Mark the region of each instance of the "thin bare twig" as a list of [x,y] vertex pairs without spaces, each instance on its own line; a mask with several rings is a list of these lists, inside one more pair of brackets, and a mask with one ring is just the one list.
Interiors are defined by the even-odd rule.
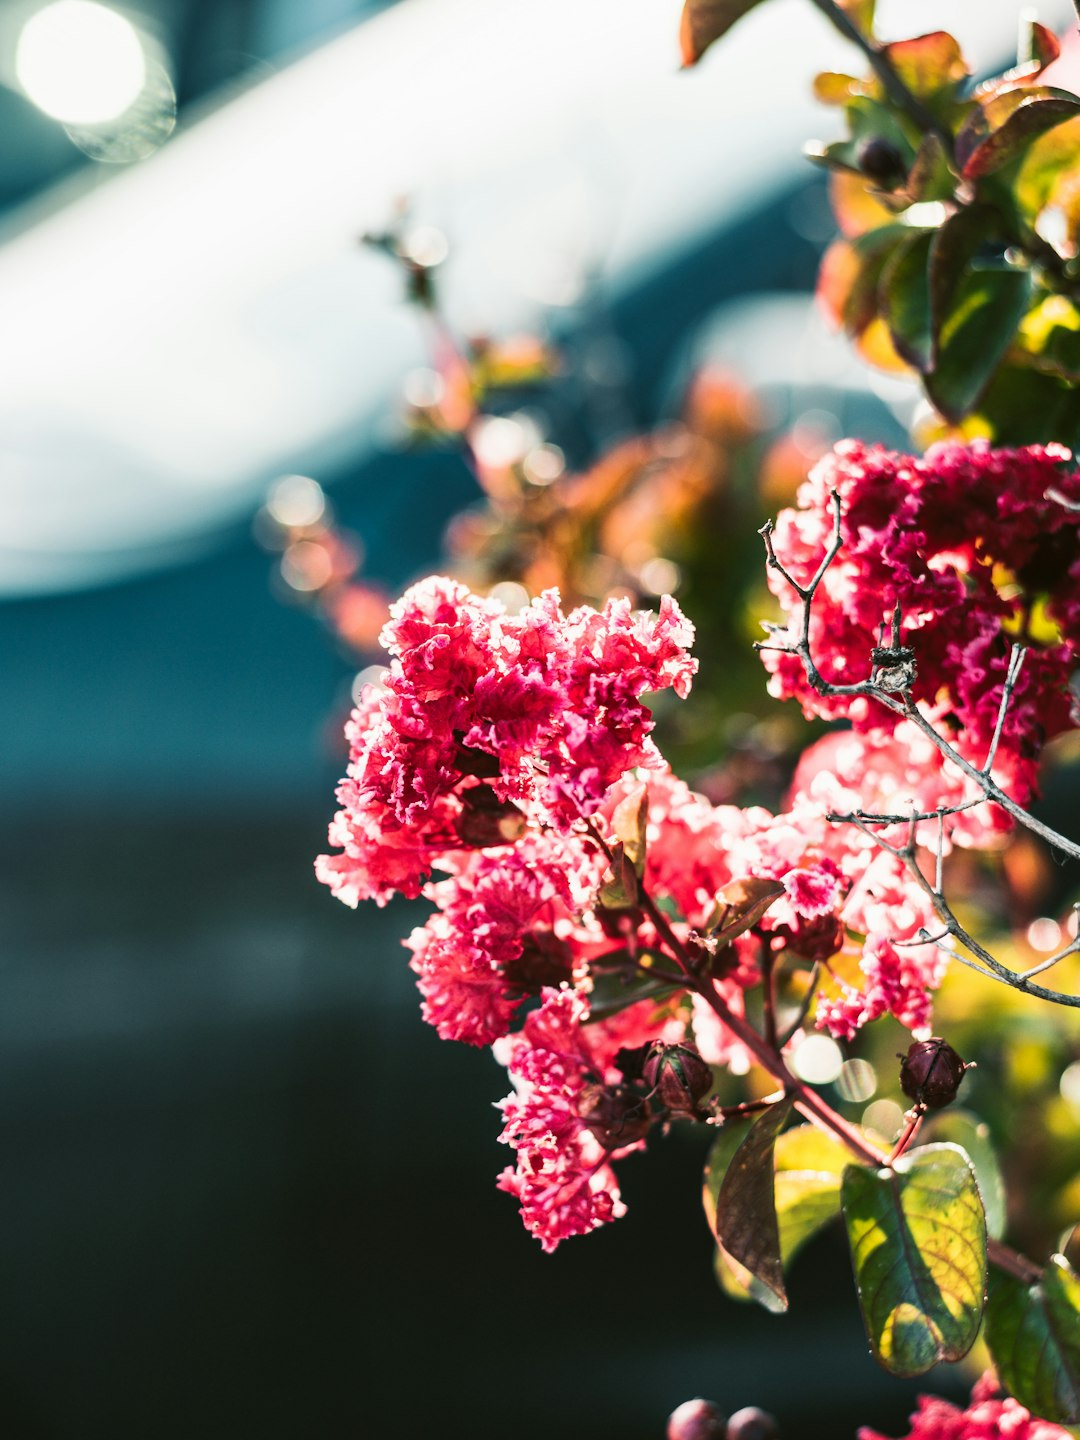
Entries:
[[[1080,997],[1034,984],[1031,979],[1080,949],[1080,938],[1058,954],[1022,973],[1003,964],[973,937],[956,917],[945,896],[943,881],[946,818],[988,802],[999,805],[1020,824],[1069,857],[1080,860],[1080,846],[1043,823],[1000,788],[991,773],[1005,725],[1008,711],[1027,650],[1016,644],[1010,654],[993,733],[984,765],[978,768],[957,751],[916,704],[910,692],[915,673],[910,651],[901,645],[901,618],[898,605],[891,616],[891,652],[876,651],[869,681],[840,685],[825,680],[816,663],[809,643],[814,596],[843,544],[842,505],[838,491],[829,492],[833,515],[832,532],[821,561],[811,579],[803,585],[789,571],[774,551],[772,521],[762,527],[768,566],[778,572],[802,602],[797,636],[771,626],[774,644],[757,646],[797,655],[808,681],[818,694],[828,698],[868,698],[913,723],[935,748],[974,784],[979,793],[955,805],[920,811],[914,804],[908,814],[859,811],[827,814],[829,822],[850,824],[891,855],[900,860],[932,904],[945,929],[939,937],[924,936],[920,943],[933,944],[978,973],[1048,1002],[1080,1009]],[[918,862],[917,827],[930,820],[938,821],[934,880],[927,878]],[[894,844],[873,827],[907,825],[906,841]],[[967,956],[946,941],[956,942],[968,952]]]

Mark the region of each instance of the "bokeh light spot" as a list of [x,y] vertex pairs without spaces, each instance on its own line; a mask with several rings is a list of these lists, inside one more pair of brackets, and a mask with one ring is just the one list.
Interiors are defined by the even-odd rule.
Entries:
[[147,79],[146,57],[136,29],[120,14],[91,0],[57,0],[28,18],[19,35],[15,54],[16,77],[29,99],[47,114],[66,124],[93,125],[113,120],[129,109],[139,96]]
[[838,1044],[827,1035],[815,1034],[807,1037],[799,1046],[792,1059],[792,1066],[798,1076],[809,1083],[818,1084],[832,1083],[840,1075],[843,1065],[843,1055]]

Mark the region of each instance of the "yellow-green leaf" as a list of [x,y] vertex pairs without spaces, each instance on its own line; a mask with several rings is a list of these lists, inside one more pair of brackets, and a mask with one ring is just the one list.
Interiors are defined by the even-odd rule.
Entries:
[[986,1225],[976,1178],[964,1153],[955,1146],[941,1143],[911,1151],[890,1168],[847,1167],[842,1180],[842,1202],[862,1314],[874,1356],[890,1372],[905,1377],[920,1376],[941,1360],[959,1360],[973,1345],[982,1319],[986,1276]]
[[974,1170],[985,1211],[988,1235],[997,1240],[1004,1232],[1006,1219],[1004,1182],[994,1149],[988,1125],[971,1112],[961,1109],[950,1109],[935,1114],[924,1124],[921,1137],[925,1142],[948,1142],[958,1146],[967,1156]]

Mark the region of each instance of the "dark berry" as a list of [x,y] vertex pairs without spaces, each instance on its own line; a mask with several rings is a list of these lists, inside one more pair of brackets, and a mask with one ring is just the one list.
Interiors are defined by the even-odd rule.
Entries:
[[750,1406],[739,1410],[729,1420],[725,1440],[777,1440],[778,1428],[775,1418],[758,1407]]
[[868,178],[884,184],[897,182],[904,177],[904,167],[902,158],[896,147],[889,141],[879,137],[871,137],[859,142],[856,153],[859,167]]
[[699,1397],[682,1403],[669,1417],[667,1429],[667,1440],[724,1440],[726,1429],[725,1418],[713,1403]]

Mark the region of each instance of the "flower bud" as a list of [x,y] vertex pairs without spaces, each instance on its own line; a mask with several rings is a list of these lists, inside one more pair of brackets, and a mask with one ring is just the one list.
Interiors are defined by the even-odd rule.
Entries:
[[659,1042],[655,1042],[643,1068],[643,1079],[665,1107],[675,1113],[696,1114],[699,1101],[705,1097],[713,1087],[714,1079],[712,1069],[701,1057],[695,1046],[688,1043],[666,1046]]
[[480,784],[461,791],[462,809],[456,825],[459,838],[467,846],[484,848],[512,843],[521,838],[526,828],[526,817],[516,804],[510,801],[500,801],[490,785]]
[[862,172],[868,178],[883,184],[895,184],[903,178],[905,172],[902,158],[896,146],[882,137],[867,137],[859,142],[856,153],[857,162]]
[[593,1084],[586,1086],[581,1093],[578,1103],[578,1115],[604,1148],[613,1149],[636,1142],[646,1134],[653,1119],[647,1100],[628,1086],[608,1086]]
[[725,1419],[714,1403],[701,1398],[695,1398],[682,1403],[672,1413],[668,1420],[667,1440],[724,1440],[726,1429]]
[[838,914],[833,912],[810,919],[799,916],[794,926],[779,924],[772,933],[784,941],[784,948],[809,962],[822,962],[828,960],[842,948],[845,936],[845,927]]
[[775,1418],[758,1407],[750,1406],[739,1410],[729,1420],[725,1440],[777,1440],[778,1428]]
[[529,994],[539,994],[544,987],[557,987],[573,977],[574,954],[570,944],[550,930],[536,929],[523,936],[521,954],[515,959],[504,963],[503,972],[508,985]]
[[900,1082],[904,1093],[915,1102],[931,1109],[941,1108],[955,1099],[963,1076],[968,1066],[948,1043],[940,1037],[933,1037],[929,1040],[913,1042],[901,1063]]

